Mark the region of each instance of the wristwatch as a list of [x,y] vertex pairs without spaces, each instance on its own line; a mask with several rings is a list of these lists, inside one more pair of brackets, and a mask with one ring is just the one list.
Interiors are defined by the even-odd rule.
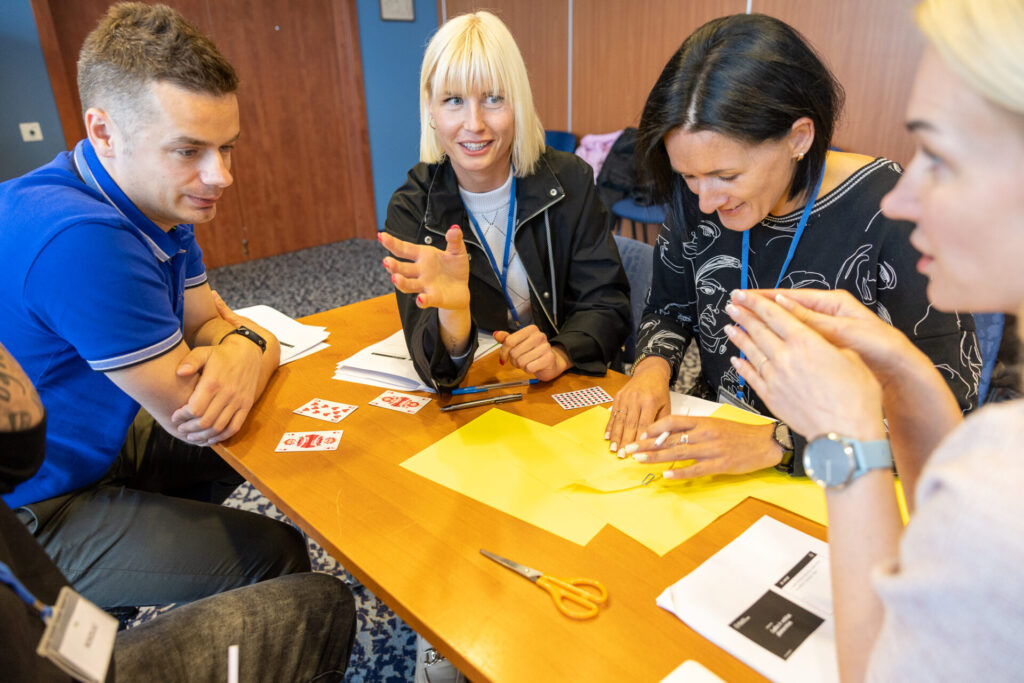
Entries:
[[893,464],[891,449],[888,439],[868,441],[861,441],[831,433],[813,439],[806,447],[803,457],[805,471],[813,481],[824,488],[832,488],[841,489],[869,471],[877,469],[891,469]]
[[267,344],[265,339],[254,331],[244,326],[240,326],[236,329],[231,331],[222,338],[219,343],[221,343],[229,336],[236,334],[242,336],[256,344],[262,352],[266,351]]
[[795,452],[795,446],[793,437],[788,425],[778,420],[774,426],[772,437],[775,442],[781,447],[783,454],[780,462],[775,465],[775,470],[788,474],[793,474],[793,463]]

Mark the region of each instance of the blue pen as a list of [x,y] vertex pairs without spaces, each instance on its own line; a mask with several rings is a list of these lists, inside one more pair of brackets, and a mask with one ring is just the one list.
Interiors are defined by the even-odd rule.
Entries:
[[452,391],[452,395],[461,395],[477,393],[508,387],[537,384],[539,380],[535,378],[507,382],[466,387],[456,389]]

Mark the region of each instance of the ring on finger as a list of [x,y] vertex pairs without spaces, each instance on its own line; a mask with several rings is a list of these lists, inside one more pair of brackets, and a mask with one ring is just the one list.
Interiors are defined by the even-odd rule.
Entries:
[[763,374],[763,368],[766,364],[770,362],[770,359],[766,356],[758,363],[757,370],[758,374]]
[[680,437],[679,444],[680,445],[686,445],[689,443],[689,439],[688,434],[687,432],[683,432]]

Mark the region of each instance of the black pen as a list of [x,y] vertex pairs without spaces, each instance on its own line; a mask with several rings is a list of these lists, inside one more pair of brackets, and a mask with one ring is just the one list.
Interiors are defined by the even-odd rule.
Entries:
[[370,351],[371,355],[373,355],[395,359],[402,360],[412,360],[408,357],[373,351]]
[[520,393],[513,393],[492,397],[484,398],[458,403],[450,404],[439,409],[443,412],[445,412],[484,405],[495,404],[517,401],[521,400],[523,395]]

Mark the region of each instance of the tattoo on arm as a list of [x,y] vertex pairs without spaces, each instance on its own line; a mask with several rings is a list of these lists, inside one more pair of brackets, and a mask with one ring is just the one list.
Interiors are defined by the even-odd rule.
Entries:
[[40,398],[26,375],[6,349],[0,344],[0,431],[21,431],[29,428],[42,417],[44,410]]

